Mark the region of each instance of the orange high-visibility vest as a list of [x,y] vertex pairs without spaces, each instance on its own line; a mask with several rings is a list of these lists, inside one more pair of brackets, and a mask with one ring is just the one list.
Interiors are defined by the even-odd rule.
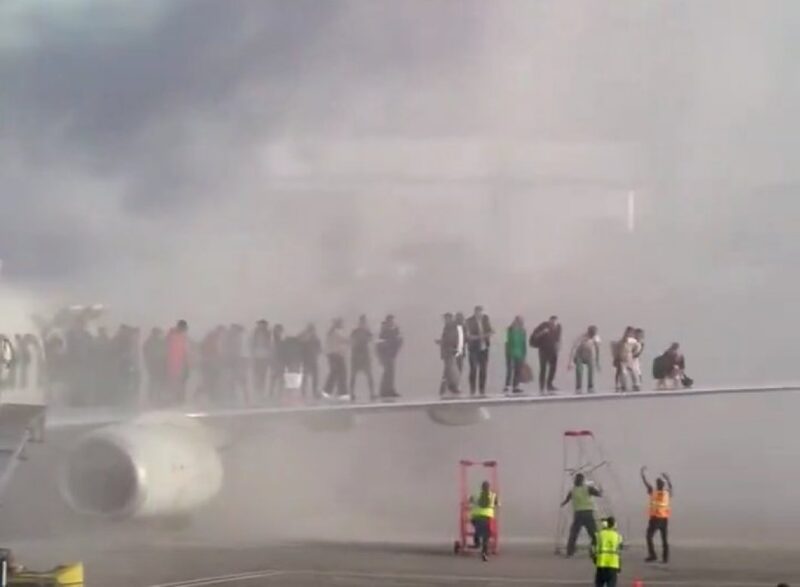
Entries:
[[664,490],[656,490],[651,493],[649,514],[651,518],[668,519],[671,513],[670,502],[670,495],[668,491]]

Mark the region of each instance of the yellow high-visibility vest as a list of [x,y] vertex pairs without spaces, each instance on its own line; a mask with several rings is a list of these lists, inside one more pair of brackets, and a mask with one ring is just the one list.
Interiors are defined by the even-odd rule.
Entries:
[[594,509],[593,499],[588,486],[584,485],[572,487],[572,501],[573,511],[577,512],[584,511],[593,511]]
[[616,530],[607,528],[597,533],[597,541],[595,553],[595,564],[597,568],[615,569],[620,570],[620,549],[622,542],[622,537]]
[[496,502],[496,494],[493,492],[489,492],[489,507],[480,507],[479,502],[480,496],[473,497],[473,506],[471,512],[471,517],[477,517],[494,518]]

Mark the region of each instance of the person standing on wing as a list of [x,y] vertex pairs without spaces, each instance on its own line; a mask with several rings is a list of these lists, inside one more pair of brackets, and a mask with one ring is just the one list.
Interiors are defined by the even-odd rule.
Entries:
[[557,390],[554,384],[561,342],[562,328],[557,316],[553,315],[546,321],[538,325],[531,334],[529,341],[530,346],[538,350],[540,367],[539,380],[540,394],[554,394]]
[[595,372],[600,370],[599,350],[600,340],[597,327],[593,325],[588,327],[587,331],[578,338],[573,345],[570,355],[570,359],[568,365],[568,370],[574,366],[576,373],[576,394],[580,394],[582,390],[583,372],[586,371],[587,377],[587,393],[594,393],[594,389]]
[[469,377],[470,395],[474,396],[477,390],[481,396],[485,395],[490,344],[490,340],[494,332],[488,315],[484,313],[482,306],[476,306],[473,315],[468,318],[465,323],[467,347],[467,353],[469,365]]

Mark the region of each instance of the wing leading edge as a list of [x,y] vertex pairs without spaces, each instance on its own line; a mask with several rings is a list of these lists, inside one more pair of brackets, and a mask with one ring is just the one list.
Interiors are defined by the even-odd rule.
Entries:
[[447,409],[455,412],[459,408],[472,409],[538,405],[565,404],[576,404],[598,402],[616,402],[652,400],[686,399],[699,396],[716,395],[741,395],[785,393],[800,392],[800,385],[776,385],[759,387],[727,387],[666,391],[650,391],[619,393],[602,393],[579,395],[525,396],[491,396],[475,398],[460,398],[397,402],[350,403],[338,402],[310,405],[242,408],[191,412],[186,413],[187,417],[202,419],[232,419],[269,418],[281,416],[297,416],[321,414],[374,414],[381,413],[425,411]]

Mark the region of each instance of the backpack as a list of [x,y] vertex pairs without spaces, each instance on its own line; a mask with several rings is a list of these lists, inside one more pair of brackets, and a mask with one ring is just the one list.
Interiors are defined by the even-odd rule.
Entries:
[[544,338],[549,331],[545,324],[543,324],[534,329],[529,338],[529,345],[533,348],[539,349],[540,348]]
[[652,369],[652,375],[654,379],[659,380],[663,379],[666,375],[666,356],[663,354],[658,356],[653,360]]

